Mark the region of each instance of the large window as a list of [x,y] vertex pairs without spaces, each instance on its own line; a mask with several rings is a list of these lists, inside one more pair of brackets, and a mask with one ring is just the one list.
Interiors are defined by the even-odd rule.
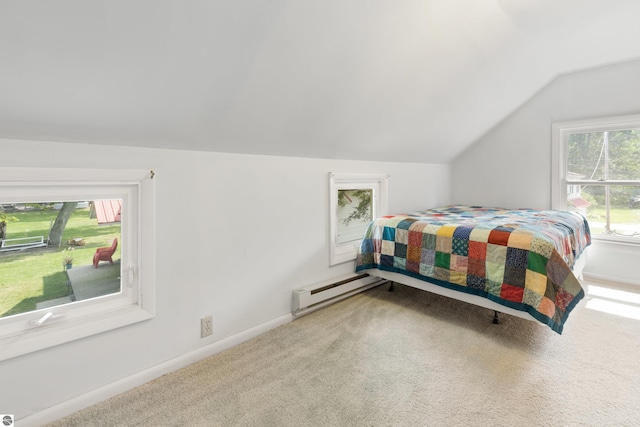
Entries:
[[569,123],[560,123],[553,126],[554,161],[553,190],[553,207],[557,209],[578,211],[587,217],[594,239],[599,239],[640,244],[640,116],[626,116]]
[[154,197],[152,173],[144,171],[77,170],[0,168],[0,360],[150,318],[154,315]]
[[121,292],[122,280],[122,199],[77,201],[39,201],[4,203],[0,204],[0,313],[0,318],[8,317],[42,309]]
[[379,174],[347,174],[329,173],[330,193],[330,266],[356,259],[358,248],[368,224],[376,217],[386,214],[387,204],[387,184],[388,176]]

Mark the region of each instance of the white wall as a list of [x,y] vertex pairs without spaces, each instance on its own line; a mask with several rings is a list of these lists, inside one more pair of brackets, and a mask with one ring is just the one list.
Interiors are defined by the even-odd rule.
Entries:
[[[397,212],[426,208],[450,202],[449,167],[445,165],[345,161],[161,150],[24,141],[0,140],[0,166],[111,168],[153,169],[156,173],[157,227],[157,316],[152,320],[1,362],[0,377],[4,385],[0,391],[0,410],[23,418],[178,357],[286,315],[290,312],[291,291],[296,288],[351,272],[352,262],[329,268],[328,227],[328,172],[389,173],[389,210]],[[205,314],[213,314],[214,335],[206,340],[199,337],[199,319]],[[416,182],[429,184],[416,187]]]
[[[451,165],[452,175],[452,202],[510,207],[526,207],[546,209],[551,208],[551,124],[555,122],[640,113],[640,60],[615,65],[564,75],[555,80],[468,149],[458,156]],[[637,264],[638,251],[630,247],[616,249],[614,258],[610,245],[594,244],[585,272],[622,281],[638,282],[640,276]]]

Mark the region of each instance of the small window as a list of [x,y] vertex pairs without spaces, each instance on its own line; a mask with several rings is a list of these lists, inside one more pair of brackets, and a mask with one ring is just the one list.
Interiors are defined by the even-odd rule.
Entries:
[[137,171],[72,170],[14,168],[0,168],[0,360],[37,350],[149,318],[154,315],[154,250],[153,245],[154,201],[152,173]]
[[361,240],[368,225],[373,220],[373,189],[368,188],[364,189],[338,189],[337,224],[337,229],[336,244],[342,244]]
[[340,174],[333,173],[329,175],[330,183],[330,266],[356,259],[358,248],[367,227],[373,219],[386,213],[387,205],[387,176],[378,174]]
[[620,117],[554,125],[554,148],[553,207],[557,209],[576,211],[583,214],[589,222],[593,238],[597,239],[640,244],[640,115]]

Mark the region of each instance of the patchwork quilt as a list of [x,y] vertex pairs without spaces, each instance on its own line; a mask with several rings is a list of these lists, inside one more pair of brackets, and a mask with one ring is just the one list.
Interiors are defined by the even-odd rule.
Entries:
[[527,312],[559,334],[570,312],[584,296],[584,291],[572,271],[575,260],[591,242],[590,230],[586,219],[577,213],[526,209],[513,210],[485,207],[457,205],[423,211],[382,217],[373,221],[366,231],[357,256],[356,271],[374,268],[403,274],[455,290],[482,296],[508,307]]

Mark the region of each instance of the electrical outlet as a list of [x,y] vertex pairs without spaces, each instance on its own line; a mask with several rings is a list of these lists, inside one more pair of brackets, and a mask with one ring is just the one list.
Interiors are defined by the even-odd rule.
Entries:
[[209,316],[203,317],[201,320],[201,338],[203,338],[212,335],[213,331],[212,322],[212,317],[210,314]]

